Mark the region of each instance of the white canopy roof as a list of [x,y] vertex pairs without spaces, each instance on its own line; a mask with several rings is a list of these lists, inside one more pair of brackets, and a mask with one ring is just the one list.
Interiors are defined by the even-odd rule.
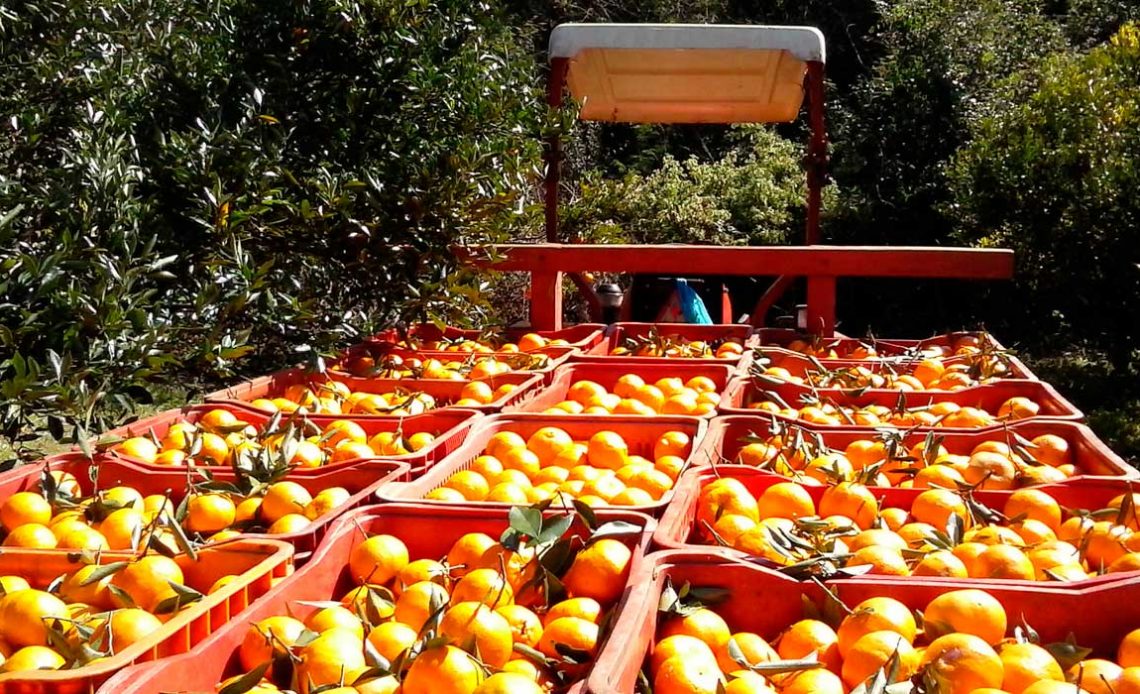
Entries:
[[666,24],[564,24],[555,28],[550,38],[549,57],[569,59],[567,81],[571,94],[582,104],[581,119],[629,122],[699,123],[775,122],[795,120],[802,103],[804,78],[808,62],[826,62],[825,42],[819,29],[808,27]]

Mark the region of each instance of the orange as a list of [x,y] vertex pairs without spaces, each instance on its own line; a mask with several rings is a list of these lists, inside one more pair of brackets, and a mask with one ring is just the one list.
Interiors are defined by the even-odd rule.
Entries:
[[695,637],[704,642],[715,654],[724,646],[731,636],[731,632],[721,616],[706,608],[701,608],[684,615],[674,616],[666,622],[660,633],[662,637],[683,634]]
[[869,633],[859,638],[848,650],[842,662],[841,677],[848,686],[856,687],[885,667],[892,658],[896,658],[898,662],[898,677],[896,681],[905,681],[914,675],[916,654],[911,644],[902,636],[892,631],[883,630]]
[[747,632],[739,632],[734,634],[719,648],[713,649],[718,665],[723,672],[730,674],[736,674],[748,668],[733,657],[732,651],[737,650],[750,667],[768,662],[778,661],[780,657],[767,641],[755,633]]
[[646,384],[634,392],[630,398],[635,401],[639,402],[653,412],[659,412],[665,404],[666,396],[662,390],[657,385],[651,384]]
[[878,503],[874,496],[864,485],[848,482],[842,482],[825,490],[818,505],[818,513],[822,516],[840,515],[852,519],[859,528],[864,529],[871,528],[878,516]]
[[474,694],[544,694],[544,690],[534,679],[518,673],[510,672],[499,672],[490,676],[474,690]]
[[691,443],[690,437],[682,431],[670,431],[661,435],[655,443],[653,453],[654,461],[666,456],[676,456],[683,459],[689,455]]
[[1115,685],[1123,675],[1123,669],[1118,664],[1102,659],[1093,658],[1082,661],[1071,667],[1068,674],[1071,681],[1081,688],[1086,690],[1091,694],[1117,694]]
[[1019,694],[1030,685],[1038,681],[1045,680],[1065,681],[1064,672],[1049,651],[1035,644],[1029,643],[1012,643],[1003,645],[999,654],[1002,661],[1004,674],[1002,688],[1013,694]]
[[55,536],[49,528],[43,525],[33,523],[29,523],[20,526],[10,532],[3,542],[3,546],[37,549],[53,549],[57,547],[58,542]]
[[629,447],[621,436],[611,431],[599,431],[590,438],[587,453],[590,464],[610,470],[617,470],[626,464],[629,454]]
[[1132,532],[1128,528],[1106,521],[1096,521],[1083,537],[1083,552],[1084,558],[1091,570],[1098,570],[1111,564],[1129,551],[1125,544]]
[[658,694],[717,694],[724,685],[722,676],[716,665],[700,659],[689,660],[682,656],[673,656],[662,663],[653,681],[653,693]]
[[172,590],[169,583],[184,584],[183,572],[176,562],[168,557],[152,554],[140,558],[115,573],[111,581],[111,585],[126,593],[135,606],[153,612],[160,602],[170,596]]
[[1004,677],[1003,661],[984,640],[973,635],[962,633],[952,633],[937,638],[929,644],[923,652],[920,667],[927,669],[925,675],[937,683],[938,691],[948,694],[967,694],[981,688],[1001,688]]
[[59,587],[57,593],[59,597],[69,603],[81,603],[89,605],[97,609],[109,610],[115,607],[109,588],[112,576],[107,576],[97,581],[91,581],[92,575],[101,568],[98,564],[91,564],[83,566],[74,572],[68,574]]
[[1055,532],[1060,528],[1062,512],[1059,504],[1053,497],[1042,491],[1034,489],[1020,489],[1013,492],[1009,497],[1003,510],[1004,514],[1012,521],[1022,517],[1035,520],[1043,523]]
[[1114,687],[1117,694],[1140,694],[1140,667],[1136,666],[1125,667],[1119,679],[1117,679]]
[[575,617],[564,617],[548,623],[538,644],[538,650],[548,657],[555,658],[561,658],[555,644],[561,644],[572,649],[585,652],[592,658],[596,653],[599,630],[598,626],[586,620]]
[[965,484],[965,480],[960,472],[951,466],[944,464],[936,464],[921,469],[916,474],[913,481],[915,488],[937,488],[956,489],[958,483]]
[[51,620],[70,619],[68,607],[62,600],[47,592],[28,588],[9,593],[0,598],[0,613],[3,617],[2,634],[5,640],[14,647],[37,646],[44,646],[49,643],[47,630]]
[[470,571],[481,566],[481,560],[487,552],[498,545],[497,541],[483,533],[467,533],[459,538],[452,546],[447,555],[446,562],[453,576],[460,578]]
[[1124,636],[1119,645],[1118,645],[1116,662],[1120,665],[1125,668],[1140,666],[1140,629],[1135,629]]
[[[292,513],[280,518],[269,526],[265,532],[272,535],[278,535],[295,533],[305,529],[312,523],[306,516],[299,513]],[[217,535],[211,537],[211,541],[216,542],[220,541]],[[226,538],[230,539],[229,533]]]
[[34,492],[22,491],[11,495],[0,507],[0,522],[9,531],[26,524],[48,525],[52,517],[52,511],[51,504],[40,494]]
[[733,674],[733,676],[724,688],[725,694],[776,694],[776,690],[771,687],[763,676],[755,672],[744,670],[739,670]]
[[841,623],[837,633],[839,653],[844,657],[857,640],[868,633],[885,630],[897,632],[909,643],[913,643],[917,628],[915,618],[910,609],[897,600],[887,597],[872,597],[861,602],[852,609],[852,613],[846,616]]
[[343,487],[332,487],[323,489],[314,496],[312,501],[304,508],[304,516],[310,520],[315,520],[346,504],[351,497],[351,493]]
[[584,405],[590,401],[608,394],[607,388],[593,381],[586,380],[582,380],[574,383],[567,389],[566,399],[578,402]]
[[680,656],[691,660],[702,659],[716,666],[717,661],[712,649],[703,641],[693,636],[685,634],[676,634],[662,639],[655,644],[650,659],[650,674],[655,676],[664,662],[674,656]]
[[767,488],[757,501],[760,518],[769,518],[773,517],[795,519],[806,516],[812,516],[816,514],[815,503],[810,495],[803,486],[792,482],[779,482]]
[[944,577],[965,578],[969,575],[966,565],[949,550],[938,550],[926,554],[913,569],[912,576],[927,576]]
[[21,648],[10,655],[0,666],[0,673],[15,673],[36,670],[59,670],[65,666],[66,660],[54,650],[45,646],[35,645]]
[[1063,438],[1055,434],[1042,434],[1031,440],[1033,447],[1029,449],[1032,456],[1039,462],[1055,468],[1072,462],[1072,453],[1068,442]]
[[490,491],[490,485],[487,479],[472,470],[459,470],[444,483],[446,487],[459,491],[467,501],[480,501],[485,500]]
[[[1036,683],[1023,690],[1022,694],[1089,694],[1087,690],[1070,683],[1062,683],[1051,680],[1044,680]],[[1123,694],[1121,691],[1116,694]]]
[[581,618],[594,623],[600,623],[603,612],[603,607],[599,602],[591,598],[578,597],[564,600],[551,606],[543,618],[543,623],[548,623],[558,618],[570,616]]
[[304,514],[304,509],[312,500],[311,494],[297,482],[283,481],[272,484],[267,488],[260,507],[261,514],[267,523],[272,524],[283,516],[295,513]]
[[527,608],[516,604],[511,605],[504,605],[496,608],[496,612],[506,620],[511,630],[514,643],[519,643],[535,649],[544,629],[542,623],[536,614]]
[[623,542],[610,538],[603,538],[594,542],[579,552],[562,580],[569,596],[591,598],[604,605],[612,604],[621,596],[629,576],[632,552]]
[[[514,640],[510,625],[505,618],[481,602],[469,601],[454,603],[444,612],[440,627],[440,635],[449,639],[453,645],[463,647],[467,644],[473,643],[483,662],[493,668],[500,668],[510,659]],[[409,645],[416,640],[413,633]]]
[[871,565],[868,574],[905,576],[910,575],[910,571],[899,550],[880,545],[872,545],[856,550],[848,561],[849,566]]
[[145,610],[134,608],[111,611],[95,631],[92,638],[97,642],[113,647],[113,652],[117,653],[146,638],[163,627],[163,622]]
[[556,427],[542,427],[530,436],[526,443],[526,447],[536,455],[543,466],[550,464],[562,450],[573,444],[573,439],[566,431]]
[[970,516],[962,497],[956,492],[946,489],[930,489],[919,494],[913,501],[910,513],[916,521],[927,523],[944,532],[948,525],[950,515],[957,515],[965,528]]
[[396,621],[400,622],[419,632],[425,623],[444,606],[450,602],[447,590],[436,583],[429,581],[421,581],[409,586],[401,593],[394,606],[393,615]]
[[219,493],[210,493],[206,494],[196,494],[190,497],[187,503],[186,516],[184,523],[187,530],[202,534],[211,534],[225,529],[233,525],[236,515],[236,508],[234,502],[228,497]]
[[789,674],[781,681],[780,694],[846,694],[847,690],[839,676],[829,669],[812,669]]
[[390,535],[382,534],[370,537],[351,550],[348,563],[350,575],[357,584],[367,583],[386,584],[409,563],[407,547],[400,539]]
[[299,650],[296,654],[300,661],[295,666],[295,673],[298,679],[303,685],[300,690],[303,694],[315,688],[331,684],[338,684],[345,678],[347,673],[362,669],[366,666],[363,651],[363,642],[353,632],[338,628],[334,628],[324,632]]
[[881,528],[874,528],[861,531],[853,537],[847,539],[848,550],[855,551],[866,547],[875,546],[895,550],[900,552],[908,547],[907,540],[898,534],[889,530]]
[[502,575],[496,569],[486,568],[480,568],[469,572],[456,584],[451,594],[452,603],[470,601],[481,602],[492,608],[502,605],[511,604],[514,598],[513,591]]
[[148,463],[154,463],[159,453],[159,448],[150,438],[138,436],[128,439],[116,445],[114,450],[125,456],[139,459]]
[[352,611],[341,605],[335,605],[312,612],[305,620],[305,627],[311,631],[318,633],[334,628],[340,628],[349,630],[362,640],[364,639],[364,624]]
[[987,578],[1025,580],[1034,580],[1034,566],[1024,552],[1019,548],[1003,544],[989,545],[977,556],[970,575],[973,578]]
[[962,589],[941,594],[929,602],[924,613],[925,628],[929,637],[954,632],[979,637],[988,644],[996,644],[1004,637],[1007,625],[1006,613],[1000,602],[987,592],[977,589]]
[[826,667],[834,670],[840,667],[840,660],[838,646],[838,636],[832,628],[822,621],[806,619],[795,623],[782,634],[777,645],[778,655],[783,659],[798,659],[807,657],[812,653]]

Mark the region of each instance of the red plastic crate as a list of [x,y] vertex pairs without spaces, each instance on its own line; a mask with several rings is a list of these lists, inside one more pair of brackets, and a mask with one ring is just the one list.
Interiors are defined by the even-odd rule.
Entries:
[[[310,563],[277,586],[236,622],[218,631],[185,656],[123,671],[100,690],[100,694],[156,694],[173,691],[215,691],[215,684],[240,672],[236,654],[250,624],[274,615],[289,614],[301,619],[317,608],[301,602],[327,600],[346,591],[352,583],[342,572],[352,548],[362,539],[361,529],[370,534],[384,533],[398,536],[408,545],[410,559],[442,557],[459,537],[468,532],[484,532],[497,538],[508,525],[506,510],[453,506],[446,508],[430,508],[417,504],[389,504],[359,509],[341,519]],[[641,514],[615,510],[598,510],[598,522],[627,521],[642,528],[641,532],[624,538],[634,551],[632,571],[640,570],[654,525],[654,520]]]
[[[630,582],[636,587],[619,616],[607,645],[602,649],[586,685],[591,694],[634,694],[644,659],[652,652],[657,626],[659,599],[667,577],[678,590],[684,584],[728,589],[727,601],[713,607],[726,620],[732,632],[750,631],[770,640],[796,621],[804,618],[805,601],[823,609],[829,599],[821,586],[813,583],[800,583],[766,569],[705,552],[691,551],[655,552]],[[1046,585],[1032,587],[990,586],[984,588],[1005,607],[1011,629],[1023,619],[1038,632],[1042,643],[1062,642],[1072,633],[1080,644],[1094,649],[1093,656],[1114,658],[1117,644],[1130,631],[1140,626],[1140,583],[1130,581],[1067,591]],[[853,579],[829,586],[850,607],[872,596],[893,597],[913,609],[924,609],[930,600],[951,589],[976,586],[972,584],[881,583],[868,579]]]
[[557,347],[545,348],[536,353],[439,351],[417,350],[398,347],[393,343],[383,342],[365,342],[344,350],[337,359],[329,363],[328,368],[346,375],[351,375],[350,371],[340,366],[352,359],[366,357],[379,361],[394,356],[404,359],[415,358],[423,361],[435,359],[445,363],[470,359],[480,359],[491,358],[509,363],[513,360],[524,359],[538,355],[546,357],[545,365],[535,368],[516,369],[517,372],[542,375],[545,383],[550,381],[556,369],[570,360],[572,356],[581,351],[575,347]]
[[816,342],[822,346],[835,350],[838,358],[843,358],[854,350],[862,346],[873,346],[879,357],[891,357],[908,355],[932,347],[948,347],[961,338],[971,336],[980,337],[985,349],[996,351],[1008,351],[991,333],[978,331],[961,331],[937,335],[922,339],[893,339],[871,338],[862,339],[839,335],[829,338],[823,338],[791,330],[772,328],[761,328],[756,334],[759,346],[784,348],[795,341],[811,343]]
[[[1037,381],[1008,380],[958,391],[911,392],[877,389],[855,391],[836,389],[814,389],[794,384],[786,384],[770,386],[757,384],[751,377],[739,377],[717,409],[722,414],[755,414],[757,410],[746,407],[750,403],[770,400],[778,403],[773,394],[792,407],[798,408],[802,398],[816,396],[821,400],[844,406],[860,407],[874,404],[896,409],[901,402],[906,409],[925,407],[936,402],[953,402],[963,406],[978,407],[994,415],[1006,400],[1019,396],[1027,397],[1040,405],[1040,413],[1034,419],[1081,421],[1085,415],[1049,384]],[[965,432],[1003,427],[1003,424],[976,429],[947,427],[937,427],[940,432],[960,431]],[[786,421],[797,421],[778,415],[774,415]]]
[[[448,403],[458,400],[462,389],[469,381],[457,381],[422,379],[362,379],[333,372],[314,374],[302,369],[289,369],[255,379],[209,394],[204,398],[209,402],[234,402],[246,405],[257,399],[277,397],[290,386],[298,384],[318,384],[330,381],[337,381],[345,384],[353,391],[382,394],[399,390],[421,392],[429,394],[442,404],[437,410],[449,407]],[[479,380],[487,383],[493,390],[506,383],[517,386],[515,390],[488,404],[465,408],[485,412],[496,412],[507,406],[516,405],[528,399],[543,382],[543,376],[522,372],[503,374]],[[355,414],[349,416],[361,420],[383,418],[387,416]]]
[[[576,440],[585,440],[599,431],[613,431],[621,435],[629,446],[630,453],[652,459],[652,448],[659,437],[666,432],[675,430],[685,432],[692,441],[690,455],[686,464],[691,464],[707,428],[707,421],[698,418],[669,416],[646,417],[617,415],[609,416],[580,415],[504,414],[485,418],[474,428],[461,448],[420,477],[407,484],[391,486],[382,491],[381,498],[386,500],[411,501],[439,508],[456,505],[449,502],[424,499],[425,494],[442,485],[457,471],[468,468],[478,455],[482,455],[489,440],[499,431],[514,431],[525,439],[541,428],[551,426],[562,428]],[[651,505],[627,508],[652,515],[659,515],[672,498],[673,491],[669,491],[657,502]],[[470,502],[480,507],[497,508],[509,508],[509,504],[486,502]]]
[[[516,341],[523,335],[532,332],[550,340],[557,339],[565,340],[572,347],[588,352],[599,348],[602,344],[607,326],[602,324],[587,324],[569,326],[560,330],[532,330],[528,328],[506,328],[497,333],[510,341]],[[425,341],[445,339],[454,340],[461,338],[475,340],[484,335],[484,331],[472,329],[465,329],[448,326],[441,328],[433,324],[419,324],[410,327],[407,332],[412,337]],[[367,339],[371,342],[394,342],[400,339],[399,331],[390,328]]]
[[[426,431],[436,436],[434,443],[417,452],[398,456],[383,456],[384,460],[408,463],[412,474],[420,472],[459,447],[474,421],[482,416],[480,412],[459,408],[446,408],[406,417],[367,417],[328,415],[307,415],[306,419],[322,430],[335,420],[346,419],[359,424],[369,437],[384,431],[402,431],[408,435]],[[114,440],[152,434],[160,441],[172,424],[184,421],[195,423],[206,413],[215,409],[224,409],[260,429],[269,421],[272,415],[251,407],[247,403],[220,402],[190,406],[163,412],[107,432],[102,439]],[[315,468],[294,470],[291,474],[296,477],[317,474],[382,458],[378,455],[372,458],[359,458]],[[110,449],[111,454],[129,461],[148,470],[164,471],[172,468],[153,464]],[[202,466],[212,469],[227,469],[228,467]]]
[[[198,562],[183,555],[178,558],[187,585],[204,593],[221,577],[233,574],[239,578],[176,614],[155,634],[104,660],[78,669],[57,671],[25,671],[0,674],[0,690],[6,694],[88,694],[128,666],[177,655],[189,651],[268,593],[278,581],[292,572],[292,548],[284,542],[247,539],[200,550]],[[69,555],[57,551],[5,549],[0,555],[0,575],[23,575],[34,588],[44,589],[58,576],[79,566]],[[101,555],[104,562],[131,560],[130,553],[106,552]]]
[[[857,368],[863,368],[875,373],[903,375],[913,373],[922,357],[903,356],[872,360],[842,359],[817,359],[786,350],[761,347],[755,350],[754,363],[760,363],[767,359],[767,366],[784,368],[793,376],[803,377],[810,372],[819,373],[821,365],[825,370],[836,371]],[[1002,375],[1000,379],[1040,380],[1019,361],[1009,357],[1006,362],[1008,372]],[[958,364],[970,364],[970,356],[943,358],[942,363],[947,366]]]
[[[969,455],[976,446],[985,441],[1015,441],[1014,434],[1029,440],[1044,434],[1055,434],[1069,442],[1074,464],[1086,473],[1068,479],[1074,481],[1091,477],[1140,478],[1140,472],[1117,455],[1086,426],[1075,422],[1032,419],[1015,422],[1006,427],[975,430],[938,430],[937,435],[942,437],[942,444],[950,454]],[[733,463],[743,446],[742,438],[751,434],[766,436],[775,422],[787,426],[787,421],[775,415],[755,411],[747,415],[727,415],[715,418],[711,421],[695,463],[700,464]],[[805,423],[794,425],[819,435],[827,447],[842,451],[853,441],[861,439],[875,439],[884,427],[872,428],[815,426]],[[907,448],[924,441],[929,430],[915,431],[900,430]]]
[[[43,463],[22,466],[17,473],[0,478],[0,498],[5,498],[17,492],[37,489],[44,470],[65,471],[75,476],[84,495],[93,494],[95,486],[90,477],[91,467],[98,469],[98,488],[103,489],[120,485],[132,487],[145,496],[170,492],[171,503],[177,507],[184,497],[189,481],[205,481],[203,474],[192,469],[174,468],[147,470],[129,462],[107,456],[97,456],[93,461],[78,453],[66,453],[46,458]],[[329,487],[344,487],[352,495],[344,505],[314,521],[302,531],[284,534],[245,533],[244,538],[289,542],[295,549],[295,558],[299,564],[310,555],[334,521],[346,511],[375,501],[378,492],[390,482],[407,480],[409,468],[408,464],[389,461],[375,461],[353,466],[339,466],[335,469],[305,476],[290,476],[286,478],[299,484],[313,495]],[[221,482],[235,481],[236,477],[232,470],[213,468],[209,473],[214,480]],[[75,550],[54,550],[60,552],[70,552]]]
[[[697,534],[696,517],[701,489],[707,484],[719,478],[738,479],[757,499],[772,485],[789,480],[748,466],[723,464],[714,470],[710,468],[693,469],[682,475],[676,487],[673,500],[659,520],[654,536],[654,546],[658,549],[691,549],[724,554],[731,557],[746,557],[746,553],[727,547],[711,545],[701,541]],[[1122,494],[1140,490],[1140,486],[1129,480],[1090,480],[1071,484],[1043,485],[1036,488],[1051,495],[1065,509],[1099,510],[1106,507],[1108,501]],[[1012,585],[1030,587],[1040,586],[1041,582],[1005,579],[961,579],[867,575],[868,580],[873,579],[888,584],[899,582],[907,583],[922,581],[939,583],[960,581],[976,585]],[[895,507],[910,510],[914,500],[924,489],[874,488],[881,508]],[[1103,575],[1085,580],[1050,584],[1058,587],[1071,589],[1140,578],[1140,570]],[[1000,513],[1013,491],[978,490],[972,493],[975,500]],[[822,486],[804,486],[817,506],[826,488]],[[774,569],[776,565],[757,558]]]
[[575,383],[584,380],[594,381],[611,391],[621,376],[628,374],[635,374],[642,377],[648,384],[666,377],[678,377],[685,381],[698,376],[708,377],[716,384],[718,393],[724,398],[735,377],[735,368],[727,365],[707,363],[703,360],[665,360],[659,364],[634,364],[621,361],[607,361],[603,363],[571,363],[557,369],[550,385],[540,390],[531,398],[522,403],[503,408],[503,413],[520,412],[543,412],[565,400],[570,387]]

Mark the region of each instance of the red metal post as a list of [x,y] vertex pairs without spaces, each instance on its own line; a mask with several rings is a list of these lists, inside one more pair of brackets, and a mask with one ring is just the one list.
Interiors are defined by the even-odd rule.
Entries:
[[[545,158],[546,162],[545,183],[545,215],[546,237],[549,242],[558,242],[558,206],[561,158],[561,145],[559,136],[556,131],[550,135],[546,144]],[[559,109],[563,103],[563,94],[569,63],[568,58],[554,58],[551,62],[551,71],[548,84],[547,104],[553,109]]]
[[820,243],[820,223],[821,191],[825,181],[828,158],[827,151],[826,129],[824,118],[824,66],[822,62],[808,62],[805,88],[807,93],[810,136],[807,155],[807,174],[808,198],[806,232],[806,244],[811,245]]
[[808,276],[807,281],[807,332],[825,337],[832,337],[835,327],[836,305],[836,276]]
[[558,330],[562,328],[563,303],[562,282],[564,274],[560,272],[538,271],[533,271],[531,282],[531,295],[530,316],[531,328],[535,330]]
[[763,327],[766,316],[768,312],[795,281],[796,277],[789,275],[779,275],[758,300],[750,316],[750,324],[755,327]]

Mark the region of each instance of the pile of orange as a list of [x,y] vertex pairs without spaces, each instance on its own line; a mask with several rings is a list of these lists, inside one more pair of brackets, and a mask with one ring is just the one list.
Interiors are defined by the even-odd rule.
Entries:
[[820,388],[860,389],[865,388],[889,389],[903,391],[946,390],[958,390],[993,382],[1005,376],[1009,368],[995,369],[983,371],[966,361],[958,360],[948,363],[943,358],[927,358],[913,362],[886,363],[873,369],[866,366],[850,366],[831,369],[815,367],[805,370],[802,376],[792,374],[788,369],[782,366],[759,367],[753,371],[762,378]]
[[[796,339],[783,346],[785,349],[821,359],[835,359],[858,360],[876,359],[886,356],[904,356],[907,350],[895,350],[889,355],[881,355],[873,343],[860,342],[848,349],[841,345],[849,344],[844,341],[824,338],[816,338],[812,340]],[[993,351],[988,335],[983,333],[956,335],[944,344],[929,342],[914,352],[915,356],[927,358],[969,357]]]
[[234,538],[244,532],[283,534],[297,532],[346,503],[352,495],[344,487],[330,487],[314,495],[295,482],[281,481],[270,484],[250,483],[248,493],[213,491],[206,486],[209,480],[201,480],[201,489],[188,479],[189,489],[173,498],[167,494],[144,495],[131,486],[115,486],[84,497],[75,477],[68,472],[52,471],[51,485],[13,494],[0,502],[1,546],[37,549],[100,550],[135,550],[158,544],[173,552],[181,551],[179,532],[188,539],[203,539],[216,542]]
[[413,338],[396,342],[397,346],[415,350],[479,353],[501,352],[506,353],[528,353],[547,348],[571,346],[566,340],[557,338],[553,339],[547,338],[535,333],[525,333],[515,342],[493,334],[485,335],[479,339],[457,338],[453,339],[421,340]]
[[633,552],[617,538],[597,538],[585,545],[571,540],[572,562],[557,578],[558,594],[550,593],[542,559],[551,546],[527,542],[512,551],[484,533],[470,533],[458,538],[445,557],[412,557],[403,541],[391,535],[373,535],[350,551],[347,569],[349,589],[328,603],[290,606],[290,614],[271,617],[252,624],[237,654],[243,670],[250,671],[271,662],[257,691],[292,690],[304,694],[326,687],[335,692],[426,694],[540,694],[583,678],[597,650],[603,623],[625,589]]
[[172,616],[201,596],[200,590],[210,593],[235,579],[234,575],[223,577],[212,586],[187,586],[181,561],[192,561],[182,554],[177,561],[161,555],[147,555],[125,564],[86,564],[59,577],[51,586],[31,586],[24,577],[9,575],[0,578],[0,673],[78,668],[121,652],[158,631]]
[[162,437],[136,436],[116,444],[113,449],[126,456],[151,464],[167,466],[199,465],[236,467],[246,470],[279,467],[314,468],[361,458],[380,456],[404,455],[421,450],[433,444],[436,437],[429,432],[419,432],[405,436],[400,431],[382,431],[370,437],[359,424],[349,420],[336,420],[322,429],[302,417],[277,421],[271,428],[258,428],[227,409],[217,408],[204,413],[196,422],[180,421],[172,424]]
[[486,355],[482,356],[473,353],[464,359],[441,358],[391,354],[379,358],[367,355],[350,356],[335,364],[331,365],[330,369],[363,378],[402,379],[416,378],[450,380],[456,381],[487,378],[501,374],[517,371],[531,371],[545,368],[551,364],[551,358],[543,354]]
[[937,487],[955,488],[966,483],[984,489],[1005,489],[1062,481],[1085,472],[1076,462],[1068,440],[1056,434],[1042,434],[1021,443],[1011,436],[1009,443],[997,439],[980,442],[965,454],[952,454],[942,445],[925,439],[907,447],[900,436],[886,435],[880,438],[861,438],[853,440],[841,450],[828,447],[822,438],[789,424],[766,436],[750,435],[732,461],[775,472],[805,484],[859,480],[872,485],[922,488]]
[[567,391],[565,400],[546,410],[545,414],[589,414],[602,415],[617,414],[650,416],[658,414],[700,416],[714,413],[720,401],[717,384],[712,379],[704,376],[697,376],[685,381],[678,377],[664,377],[651,384],[640,376],[632,373],[623,375],[618,379],[611,391],[599,383],[585,379],[574,382]]
[[485,405],[505,396],[516,388],[516,384],[503,384],[494,389],[484,381],[472,381],[465,385],[458,400],[451,403],[440,402],[431,394],[409,388],[395,387],[390,391],[379,393],[352,390],[348,385],[340,381],[331,380],[324,382],[314,382],[289,386],[281,394],[274,397],[253,399],[249,405],[266,412],[338,415],[375,415],[400,417],[423,413],[449,404],[460,407]]
[[1006,496],[1002,508],[991,509],[973,499],[971,494],[948,489],[929,489],[918,494],[908,508],[881,506],[874,493],[861,484],[843,483],[825,488],[817,503],[805,487],[793,482],[779,482],[768,487],[756,498],[740,480],[724,476],[705,485],[700,492],[696,514],[696,536],[709,543],[719,543],[785,566],[815,559],[846,567],[866,566],[871,574],[1050,581],[1080,580],[1101,574],[1140,570],[1140,517],[1133,505],[1140,497],[1117,496],[1102,509],[1066,509],[1047,493],[1038,489],[1020,489]]
[[1112,659],[1084,657],[1075,646],[1058,654],[1035,642],[1027,629],[1018,629],[1012,638],[1006,632],[1018,624],[1019,615],[1008,615],[999,600],[979,589],[947,591],[927,603],[919,621],[907,606],[892,597],[873,597],[844,610],[846,614],[834,625],[812,617],[796,622],[778,634],[765,635],[733,630],[723,617],[707,607],[692,607],[683,614],[661,614],[656,642],[647,664],[654,694],[833,694],[844,694],[877,678],[886,684],[912,681],[926,685],[921,691],[949,694],[1134,694],[1140,691],[1140,629],[1126,635]]
[[1040,405],[1027,397],[1015,396],[1002,403],[995,413],[979,407],[964,406],[948,401],[936,402],[927,406],[904,408],[875,404],[861,406],[838,403],[827,397],[814,398],[812,402],[799,408],[769,399],[767,395],[761,393],[757,395],[760,399],[747,404],[749,408],[816,425],[837,426],[864,426],[982,428],[1036,416],[1040,411]]
[[678,335],[661,335],[654,332],[644,337],[628,338],[619,346],[610,351],[610,356],[632,356],[636,357],[726,359],[738,357],[744,353],[744,347],[738,338],[730,338],[712,343],[699,340],[690,340]]
[[508,430],[493,435],[480,455],[464,469],[454,473],[441,486],[425,495],[429,499],[458,502],[495,502],[515,504],[529,504],[550,499],[563,500],[576,499],[590,506],[643,506],[655,503],[673,488],[691,452],[692,441],[683,431],[668,431],[651,444],[636,450],[620,435],[612,431],[598,431],[586,441],[577,441],[562,428],[548,426],[537,430],[527,438]]

